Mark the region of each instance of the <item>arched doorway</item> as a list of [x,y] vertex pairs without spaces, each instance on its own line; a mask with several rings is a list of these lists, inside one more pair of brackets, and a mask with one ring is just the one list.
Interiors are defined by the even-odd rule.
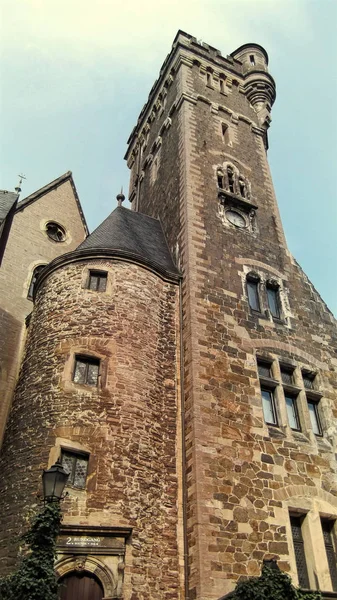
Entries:
[[72,571],[59,580],[59,600],[102,600],[104,594],[102,585],[96,576],[86,571],[80,571],[78,572]]

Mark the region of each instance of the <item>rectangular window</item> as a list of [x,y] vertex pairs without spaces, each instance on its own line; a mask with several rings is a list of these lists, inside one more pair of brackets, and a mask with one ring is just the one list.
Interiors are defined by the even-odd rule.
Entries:
[[293,543],[295,555],[299,584],[300,588],[309,589],[309,580],[303,540],[301,526],[303,518],[299,517],[291,516],[290,518],[292,533]]
[[99,359],[92,357],[87,357],[77,356],[75,360],[75,366],[73,380],[76,383],[89,385],[93,386],[97,386],[98,382],[99,368],[100,363]]
[[304,371],[303,370],[302,374],[304,386],[307,389],[314,389],[314,382],[316,374]]
[[333,540],[333,530],[334,522],[332,521],[322,519],[321,521],[324,541],[327,557],[331,579],[333,591],[337,591],[337,576],[336,555]]
[[293,385],[293,372],[294,370],[290,367],[286,367],[281,365],[280,367],[282,382],[285,384]]
[[85,488],[86,482],[87,473],[88,465],[88,455],[62,450],[61,458],[62,464],[64,468],[69,474],[67,483],[72,485],[78,488]]
[[271,372],[271,364],[263,361],[258,360],[257,367],[258,365],[258,372],[260,377],[265,377],[270,378],[272,377]]
[[107,272],[102,271],[90,270],[89,275],[88,289],[102,292],[106,291],[107,279]]
[[285,397],[288,419],[289,425],[291,429],[299,431],[301,430],[300,424],[297,407],[297,403],[296,398],[291,396],[285,395]]
[[273,391],[265,389],[261,389],[262,403],[264,418],[266,423],[272,425],[278,425],[275,407],[275,403]]
[[318,407],[318,402],[312,401],[308,399],[307,402],[308,402],[308,406],[311,424],[312,426],[313,434],[321,436],[322,434],[322,430],[319,416]]
[[273,287],[267,287],[269,286],[266,287],[267,293],[268,305],[272,316],[276,318],[280,318],[280,312],[279,299],[278,294],[279,296],[278,289],[277,289]]
[[247,281],[247,290],[250,309],[260,312],[260,305],[258,289],[258,281],[254,281],[249,279]]

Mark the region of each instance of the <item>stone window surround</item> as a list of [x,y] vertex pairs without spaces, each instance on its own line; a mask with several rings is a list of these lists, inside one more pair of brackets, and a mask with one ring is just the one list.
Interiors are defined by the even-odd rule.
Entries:
[[[288,325],[289,327],[288,318],[289,311],[284,299],[286,298],[282,280],[274,275],[271,276],[267,273],[263,273],[262,271],[254,269],[249,270],[245,268],[245,276],[244,295],[246,299],[251,313],[261,318],[267,319],[272,322]],[[249,302],[247,288],[247,281],[250,278],[258,282],[258,292],[260,303],[260,312],[251,308]],[[280,317],[273,316],[269,308],[267,293],[267,287],[269,286],[278,291],[278,297]]]
[[[322,412],[322,406],[324,403],[323,395],[318,391],[320,387],[320,377],[317,371],[315,373],[315,390],[309,390],[304,387],[302,373],[309,369],[305,366],[283,359],[278,355],[263,355],[259,353],[256,356],[256,364],[260,363],[270,364],[271,378],[261,377],[257,370],[257,375],[261,387],[273,391],[275,404],[275,408],[277,419],[277,425],[268,425],[264,423],[268,430],[276,428],[280,430],[288,437],[292,437],[296,439],[300,437],[302,442],[306,441],[316,445],[319,440],[323,441],[324,433],[327,427],[326,417]],[[291,429],[288,420],[285,397],[287,393],[296,398],[296,402],[298,417],[301,429],[299,431]],[[319,404],[319,416],[322,429],[322,436],[313,433],[308,407],[308,400],[312,399]],[[281,368],[291,368],[293,372],[293,385],[286,384],[282,381]],[[328,443],[325,437],[323,442]]]
[[48,260],[45,261],[47,262],[36,261],[30,265],[30,266],[27,279],[24,286],[24,297],[31,301],[33,300],[33,296],[29,295],[30,288],[35,272],[39,267],[43,267],[47,266],[48,262]]
[[301,528],[308,571],[310,587],[313,590],[317,589],[328,592],[333,590],[321,525],[321,519],[325,519],[334,521],[333,531],[337,535],[337,508],[325,502],[318,498],[308,498],[298,497],[296,498],[291,498],[284,503],[285,510],[283,510],[284,516],[286,520],[286,533],[289,549],[290,575],[295,584],[298,584],[297,569],[290,522],[290,516],[302,516],[303,519]]
[[[101,294],[111,296],[113,292],[115,280],[115,275],[113,270],[111,266],[111,261],[109,264],[103,260],[94,260],[88,262],[87,260],[83,267],[81,281],[81,287],[85,293],[92,294]],[[106,288],[104,292],[97,292],[96,290],[92,290],[88,288],[88,284],[90,275],[90,271],[103,271],[107,273],[107,281]]]
[[[60,459],[63,464],[62,457],[64,453],[70,454],[74,460],[74,463],[78,459],[85,459],[87,464],[84,486],[76,485],[71,481],[69,476],[66,486],[67,487],[73,488],[77,490],[86,490],[86,483],[88,478],[89,466],[90,453],[80,450],[65,446],[66,445],[61,445],[60,452]],[[72,467],[72,472],[69,474],[70,476],[75,475],[73,468]]]
[[[62,377],[64,388],[66,390],[82,390],[92,394],[104,388],[106,384],[107,376],[107,357],[98,352],[89,346],[83,347],[82,345],[77,345],[72,347],[71,351],[67,358]],[[98,382],[97,386],[87,385],[89,384],[76,383],[73,379],[76,357],[79,356],[92,358],[100,361],[98,378]]]

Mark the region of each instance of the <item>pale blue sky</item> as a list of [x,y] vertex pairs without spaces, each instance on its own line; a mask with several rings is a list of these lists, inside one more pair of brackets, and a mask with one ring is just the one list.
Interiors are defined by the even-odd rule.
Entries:
[[246,42],[256,42],[266,47],[270,60],[270,72],[276,81],[277,94],[269,136],[269,160],[286,235],[290,249],[330,308],[337,314],[337,287],[336,250],[337,211],[335,175],[337,154],[336,71],[336,40],[337,2],[333,0],[142,0],[126,0],[122,3],[111,0],[1,0],[1,156],[0,189],[13,189],[17,182],[17,174],[22,171],[27,177],[22,193],[24,197],[68,170],[72,171],[87,220],[91,231],[116,205],[115,197],[122,184],[128,190],[128,171],[123,159],[127,139],[179,28],[218,48],[225,56]]

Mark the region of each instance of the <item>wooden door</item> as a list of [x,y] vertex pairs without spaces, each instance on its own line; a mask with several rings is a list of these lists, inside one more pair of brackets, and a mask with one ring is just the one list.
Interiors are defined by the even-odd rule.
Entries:
[[103,596],[103,589],[98,579],[93,574],[86,572],[80,573],[72,572],[62,578],[59,582],[59,600],[102,600]]

